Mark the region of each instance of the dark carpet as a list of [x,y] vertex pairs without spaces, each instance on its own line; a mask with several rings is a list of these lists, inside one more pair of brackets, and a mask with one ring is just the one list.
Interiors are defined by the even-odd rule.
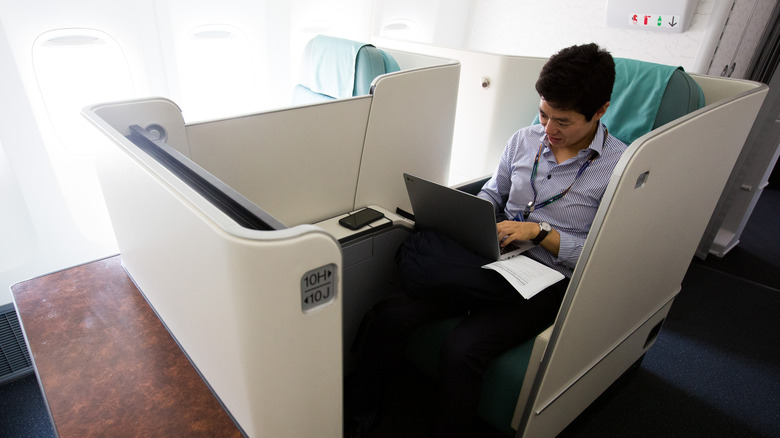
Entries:
[[572,425],[570,437],[780,437],[780,333],[776,319],[780,303],[780,292],[697,265],[693,265],[685,278],[682,291],[674,303],[660,336],[645,356],[640,368],[622,384],[608,392],[584,418]]
[[47,438],[56,436],[37,381],[35,374],[28,375],[0,386],[0,437],[6,438]]

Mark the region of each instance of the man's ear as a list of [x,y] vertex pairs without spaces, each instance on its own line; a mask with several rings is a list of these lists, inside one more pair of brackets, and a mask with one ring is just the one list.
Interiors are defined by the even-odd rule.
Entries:
[[610,102],[608,101],[606,102],[605,102],[603,106],[597,110],[592,119],[596,120],[600,120],[600,118],[606,113],[608,106],[609,108]]

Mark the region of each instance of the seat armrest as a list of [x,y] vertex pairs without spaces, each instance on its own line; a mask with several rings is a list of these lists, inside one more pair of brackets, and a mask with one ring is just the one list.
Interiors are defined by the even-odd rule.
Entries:
[[473,180],[461,183],[454,187],[458,190],[474,195],[478,194],[484,185],[490,178],[489,176],[484,176]]

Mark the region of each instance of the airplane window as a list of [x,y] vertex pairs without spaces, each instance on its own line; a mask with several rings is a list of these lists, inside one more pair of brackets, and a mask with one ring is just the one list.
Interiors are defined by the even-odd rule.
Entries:
[[[91,104],[136,97],[129,67],[122,49],[116,41],[104,32],[92,29],[60,29],[41,34],[34,42],[32,56],[35,79],[42,99],[45,114],[40,114],[41,131],[53,169],[72,217],[82,235],[88,239],[100,243],[110,243],[114,241],[113,234],[92,158],[106,141],[81,115],[82,108]],[[47,117],[50,124],[44,123]]]
[[82,108],[88,105],[103,102],[131,98],[135,95],[128,65],[123,52],[115,40],[103,32],[90,29],[64,29],[44,33],[36,39],[33,50],[33,59],[35,75],[51,124],[64,147],[73,153],[81,155],[91,155],[95,153],[94,143],[85,140],[84,136],[95,131],[80,114]]
[[400,40],[417,41],[421,41],[421,32],[419,26],[414,21],[407,19],[395,19],[383,26],[380,32],[380,36]]
[[207,25],[194,28],[180,41],[176,55],[181,96],[177,102],[181,106],[184,117],[189,121],[227,117],[256,111],[265,103],[263,89],[265,83],[256,53],[252,48],[246,35],[237,27],[228,25]]

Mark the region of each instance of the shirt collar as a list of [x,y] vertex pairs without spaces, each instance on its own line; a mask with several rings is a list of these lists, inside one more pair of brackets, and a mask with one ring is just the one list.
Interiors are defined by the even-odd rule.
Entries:
[[[587,149],[582,149],[585,151],[591,150],[596,152],[600,155],[602,154],[603,148],[606,142],[607,128],[603,123],[600,123],[599,129],[598,129],[594,138],[590,144]],[[548,137],[542,126],[542,142],[544,145],[543,154],[547,154],[551,152],[549,145]],[[582,156],[581,151],[577,156]],[[589,151],[586,156],[590,155]]]
[[600,123],[599,128],[596,133],[593,140],[589,146],[589,149],[591,149],[599,154],[602,154],[603,148],[607,140],[606,136],[608,135],[606,126],[602,123]]

